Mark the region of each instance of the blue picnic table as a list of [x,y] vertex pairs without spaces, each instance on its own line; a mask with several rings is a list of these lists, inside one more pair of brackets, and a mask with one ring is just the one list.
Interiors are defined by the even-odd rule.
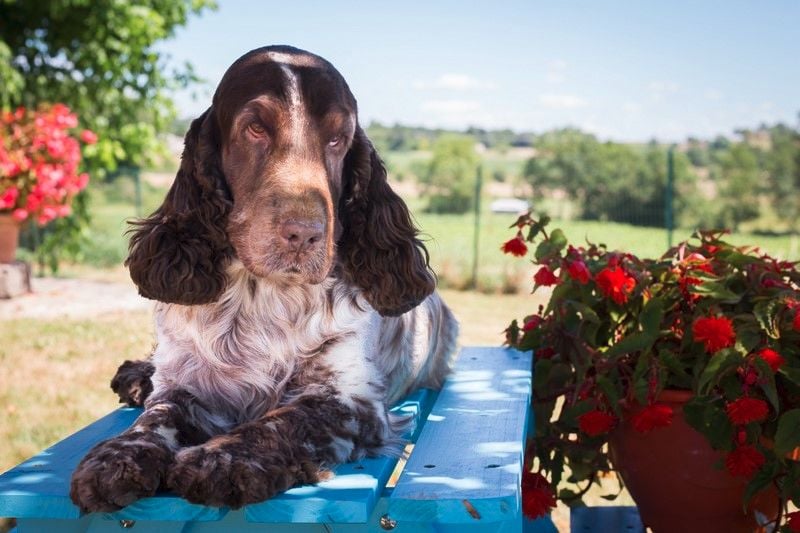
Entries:
[[17,518],[17,532],[105,532],[132,529],[137,532],[211,532],[230,531],[343,532],[421,531],[552,532],[556,531],[550,519],[526,520],[522,517],[520,485],[525,438],[533,416],[530,408],[531,354],[506,348],[472,347],[462,349],[454,371],[440,391],[420,389],[396,406],[394,410],[414,415],[415,423],[407,438],[414,446],[399,476],[393,474],[399,466],[397,457],[370,458],[338,467],[334,478],[316,485],[296,487],[271,499],[236,510],[195,505],[167,492],[138,501],[114,513],[82,514],[69,498],[69,481],[75,466],[95,443],[123,432],[142,411],[136,408],[120,408],[0,476],[0,516]]

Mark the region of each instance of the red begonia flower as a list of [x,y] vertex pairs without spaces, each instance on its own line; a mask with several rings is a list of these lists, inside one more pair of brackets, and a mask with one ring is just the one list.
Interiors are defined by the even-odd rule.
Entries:
[[731,475],[736,476],[750,477],[758,471],[765,461],[765,457],[753,445],[742,445],[735,449],[726,456],[725,463],[727,470]]
[[669,426],[672,422],[673,410],[669,405],[663,404],[653,404],[646,407],[638,413],[632,416],[631,423],[636,431],[644,433],[648,432],[656,428]]
[[518,257],[524,256],[527,252],[528,248],[523,239],[521,233],[517,233],[519,234],[502,245],[501,249],[504,253],[512,255]]
[[567,267],[567,272],[570,277],[582,284],[587,284],[591,276],[589,269],[583,261],[579,260],[569,261]]
[[536,285],[547,286],[555,285],[558,281],[558,279],[550,269],[546,266],[542,266],[537,272],[534,276],[534,280]]
[[553,490],[545,477],[541,474],[524,471],[522,477],[522,502],[523,514],[530,519],[536,519],[548,514],[550,510],[556,507],[556,502]]
[[627,274],[624,269],[615,266],[603,269],[596,277],[596,281],[598,286],[605,296],[610,298],[618,304],[623,304],[627,301],[635,286],[635,279]]
[[760,421],[765,419],[768,413],[768,406],[766,402],[757,398],[743,397],[730,402],[726,407],[726,411],[729,418],[735,425],[743,425],[752,422]]
[[769,348],[763,348],[756,354],[767,363],[774,373],[785,363],[785,359],[777,352]]
[[523,326],[523,331],[529,331],[535,329],[539,327],[543,320],[541,316],[537,315],[531,315],[525,322]]
[[692,330],[695,341],[704,343],[707,352],[712,354],[722,349],[733,345],[735,341],[735,334],[732,321],[726,317],[700,317],[693,323]]
[[86,129],[80,133],[80,139],[85,143],[91,145],[97,143],[98,137],[95,133],[90,130]]
[[612,429],[616,421],[615,417],[605,412],[597,410],[591,410],[579,416],[578,419],[580,430],[590,436],[595,436],[606,433]]

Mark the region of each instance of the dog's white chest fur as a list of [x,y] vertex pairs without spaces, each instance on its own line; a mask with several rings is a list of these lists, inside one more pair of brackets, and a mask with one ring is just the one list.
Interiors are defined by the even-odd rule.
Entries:
[[[366,338],[371,315],[375,314],[356,292],[331,278],[318,285],[282,283],[254,278],[236,261],[227,271],[232,282],[217,303],[198,306],[159,304],[156,309],[157,347],[152,358],[157,371],[153,377],[155,397],[162,390],[182,388],[192,393],[214,413],[223,417],[226,426],[256,418],[280,403],[286,393],[287,385],[296,373],[311,366],[327,366],[339,389],[364,389],[366,383],[383,384],[370,362],[365,360],[366,344],[374,344],[374,340]],[[362,394],[373,397],[376,391],[360,390]]]

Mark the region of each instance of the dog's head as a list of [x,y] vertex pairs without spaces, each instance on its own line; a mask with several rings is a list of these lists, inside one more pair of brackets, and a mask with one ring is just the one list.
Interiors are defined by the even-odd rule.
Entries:
[[226,287],[225,267],[235,255],[255,277],[279,277],[290,283],[319,283],[333,272],[360,287],[370,304],[383,315],[398,315],[412,308],[434,290],[434,278],[428,266],[427,252],[419,240],[405,204],[388,186],[385,169],[368,138],[358,124],[356,101],[343,78],[330,63],[312,54],[289,47],[266,47],[247,53],[230,67],[217,88],[211,107],[192,123],[186,137],[181,166],[165,201],[149,218],[137,222],[126,264],[143,297],[186,305],[210,303],[217,300]]

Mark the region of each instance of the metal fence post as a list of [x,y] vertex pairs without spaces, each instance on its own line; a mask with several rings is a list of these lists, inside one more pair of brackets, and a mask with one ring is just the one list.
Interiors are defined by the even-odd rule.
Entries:
[[668,249],[672,247],[673,241],[674,219],[673,199],[674,195],[674,145],[669,147],[667,154],[667,181],[665,191],[665,205],[664,209],[665,219],[665,225],[667,232],[667,243]]
[[471,284],[473,290],[477,289],[479,250],[480,216],[481,204],[482,178],[482,165],[478,165],[476,172],[475,197],[474,208],[474,226],[473,249],[472,279]]

